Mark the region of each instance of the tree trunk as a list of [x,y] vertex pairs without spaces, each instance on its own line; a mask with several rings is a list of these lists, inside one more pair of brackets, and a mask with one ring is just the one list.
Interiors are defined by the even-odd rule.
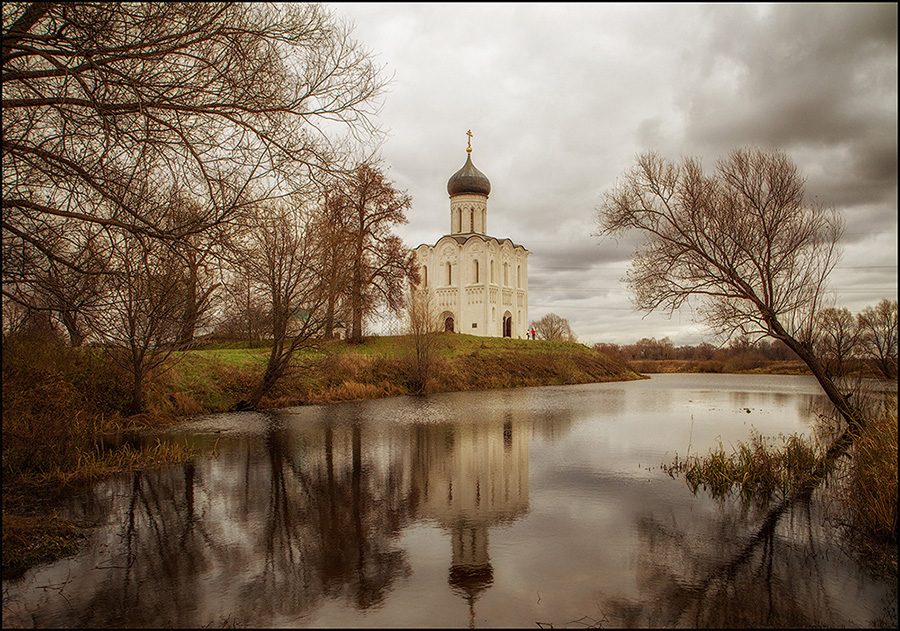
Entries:
[[361,265],[361,261],[358,260],[354,267],[354,272],[352,280],[351,298],[352,324],[351,334],[349,340],[352,343],[363,343],[362,323],[363,317],[363,283]]
[[77,317],[75,313],[70,311],[61,311],[60,316],[69,336],[71,345],[73,347],[80,347],[84,341],[84,337],[78,329],[77,324]]
[[848,395],[842,394],[832,379],[828,376],[824,367],[809,346],[803,344],[787,333],[777,319],[772,319],[769,323],[775,337],[785,343],[807,365],[822,388],[828,398],[848,424],[851,432],[855,434],[864,426],[864,418],[858,409],[849,402]]
[[333,336],[334,320],[335,298],[332,292],[327,299],[325,316],[324,317],[323,331],[324,331],[323,335],[326,340],[330,340]]
[[132,399],[130,404],[129,413],[132,414],[137,414],[143,411],[144,403],[143,383],[144,377],[144,372],[143,367],[137,366],[133,370],[133,378]]
[[195,330],[199,315],[199,311],[196,299],[195,291],[191,288],[183,313],[181,326],[176,347],[181,350],[189,347],[193,342]]

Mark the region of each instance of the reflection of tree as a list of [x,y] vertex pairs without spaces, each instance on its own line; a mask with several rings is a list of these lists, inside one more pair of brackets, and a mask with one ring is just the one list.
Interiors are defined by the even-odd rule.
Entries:
[[[390,495],[390,485],[365,479],[363,456],[362,432],[359,424],[354,424],[349,437],[351,456],[347,461],[335,460],[335,429],[329,425],[324,426],[324,457],[305,464],[293,456],[291,441],[272,427],[267,431],[265,441],[271,471],[262,551],[265,561],[263,571],[244,586],[241,600],[252,603],[252,608],[240,607],[241,614],[257,624],[272,619],[274,614],[290,617],[306,613],[324,597],[342,597],[358,608],[364,609],[380,603],[396,578],[408,575],[409,571],[404,552],[391,548],[391,540],[405,521],[402,498],[397,494]],[[385,520],[384,513],[394,516]]]
[[212,560],[225,552],[195,514],[194,489],[197,483],[195,466],[191,463],[180,470],[176,468],[157,472],[150,476],[137,472],[131,478],[121,533],[121,545],[95,567],[103,576],[87,600],[70,602],[74,626],[156,626],[162,623],[179,626],[189,626],[193,623],[188,615],[199,596],[194,578],[208,569]]
[[[264,626],[307,615],[326,598],[342,598],[360,610],[382,603],[395,579],[410,574],[405,552],[393,548],[392,540],[410,518],[411,502],[401,463],[383,462],[377,449],[367,450],[362,424],[355,423],[350,427],[325,425],[304,436],[290,436],[270,425],[261,442],[225,439],[218,443],[218,458],[136,475],[107,493],[117,499],[106,502],[120,524],[100,547],[101,560],[91,557],[85,563],[97,563],[97,568],[81,568],[87,578],[76,593],[67,594],[68,610],[64,624],[86,627],[131,626],[197,626],[201,624],[251,624]],[[38,626],[57,626],[60,622],[35,616]],[[298,451],[296,439],[303,439],[305,451]]]
[[411,574],[406,552],[396,546],[396,535],[414,519],[433,519],[450,534],[451,550],[447,550],[450,588],[468,601],[473,623],[475,599],[494,581],[488,546],[490,527],[518,519],[528,512],[528,462],[531,421],[499,409],[496,417],[474,421],[382,427],[366,422],[365,406],[345,406],[341,411],[323,407],[321,419],[281,425],[275,418],[261,436],[215,435],[215,456],[97,486],[86,512],[110,525],[97,530],[98,543],[70,563],[76,579],[65,591],[62,608],[37,607],[35,625],[95,627],[235,625],[274,626],[296,624],[330,599],[363,610],[383,603],[396,581]]
[[575,424],[576,420],[571,413],[566,410],[549,410],[535,416],[534,429],[536,436],[545,441],[551,443],[557,443],[564,439],[572,430]]
[[842,626],[846,624],[832,599],[833,591],[826,588],[825,569],[819,565],[825,554],[820,548],[823,535],[817,530],[822,519],[820,499],[807,490],[779,503],[760,516],[729,510],[724,506],[719,518],[701,527],[709,532],[693,533],[681,529],[672,521],[647,517],[639,521],[638,529],[642,545],[637,567],[638,586],[643,594],[637,600],[613,599],[602,604],[604,612],[622,626],[733,628],[738,627],[791,627]]

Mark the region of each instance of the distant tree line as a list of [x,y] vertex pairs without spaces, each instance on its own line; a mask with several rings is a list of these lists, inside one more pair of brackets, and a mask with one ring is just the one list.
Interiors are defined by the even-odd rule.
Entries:
[[[815,330],[815,348],[829,375],[837,377],[860,371],[890,379],[897,379],[898,302],[884,299],[876,305],[867,307],[855,316],[847,308],[826,308],[819,313]],[[716,346],[706,342],[696,345],[675,346],[669,338],[644,338],[633,344],[623,345],[600,343],[593,345],[595,349],[631,362],[643,360],[659,361],[666,360],[700,362],[707,362],[706,366],[713,369],[715,361],[730,368],[747,369],[762,366],[769,362],[800,361],[799,357],[785,344],[779,340],[758,339],[754,341],[745,334],[730,340],[725,346]]]

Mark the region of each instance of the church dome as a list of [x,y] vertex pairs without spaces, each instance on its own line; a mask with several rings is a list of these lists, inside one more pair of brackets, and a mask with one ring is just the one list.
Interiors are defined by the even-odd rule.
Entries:
[[471,160],[471,153],[469,153],[465,165],[450,178],[447,185],[448,192],[451,197],[456,195],[465,194],[478,194],[488,196],[491,190],[491,184],[487,177],[476,168],[474,166]]

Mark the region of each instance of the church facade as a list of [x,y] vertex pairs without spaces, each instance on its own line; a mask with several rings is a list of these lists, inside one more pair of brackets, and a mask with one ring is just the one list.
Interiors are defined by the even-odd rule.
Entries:
[[489,179],[475,167],[471,158],[471,132],[465,165],[449,179],[447,187],[450,203],[450,232],[442,237],[433,245],[422,244],[415,251],[421,281],[415,291],[425,292],[432,317],[441,330],[457,332],[486,337],[500,337],[525,338],[528,319],[528,250],[507,238],[499,238],[487,235],[487,201],[492,188]]

